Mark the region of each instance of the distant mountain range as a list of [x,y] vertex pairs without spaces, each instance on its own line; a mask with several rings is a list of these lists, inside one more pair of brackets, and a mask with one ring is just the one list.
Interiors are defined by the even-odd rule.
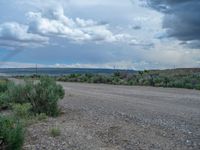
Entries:
[[12,76],[19,75],[32,75],[36,74],[41,75],[45,75],[58,76],[68,74],[79,73],[81,74],[86,73],[103,74],[111,74],[117,71],[124,72],[133,73],[137,71],[133,70],[129,70],[113,69],[95,69],[77,68],[0,68],[0,75]]

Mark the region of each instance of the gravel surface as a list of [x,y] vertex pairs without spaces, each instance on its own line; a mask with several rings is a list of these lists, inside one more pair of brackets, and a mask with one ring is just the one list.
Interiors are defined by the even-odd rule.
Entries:
[[[26,141],[24,145],[24,150],[108,150],[179,150],[200,150],[200,91],[193,90],[146,87],[128,86],[119,86],[98,84],[64,83],[59,82],[64,86],[66,92],[66,96],[59,104],[62,109],[62,115],[56,118],[50,118],[46,121],[28,127],[26,137]],[[53,128],[59,128],[62,133],[56,137],[51,137],[50,130]]]

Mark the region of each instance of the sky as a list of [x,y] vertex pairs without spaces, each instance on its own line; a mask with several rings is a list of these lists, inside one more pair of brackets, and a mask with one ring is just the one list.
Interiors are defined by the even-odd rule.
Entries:
[[0,0],[0,68],[20,68],[33,67],[37,64],[40,67],[60,67],[83,68],[108,68],[131,69],[141,70],[146,69],[159,69],[189,67],[200,67],[200,1],[198,0],[109,0],[33,0],[29,1],[25,0]]

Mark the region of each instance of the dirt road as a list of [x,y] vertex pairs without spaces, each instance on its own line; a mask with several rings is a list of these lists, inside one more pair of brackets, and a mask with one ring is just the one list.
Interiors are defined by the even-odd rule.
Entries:
[[[63,111],[63,115],[57,118],[48,119],[50,120],[44,123],[31,126],[28,133],[29,141],[25,149],[29,149],[30,145],[39,147],[44,144],[44,149],[56,149],[88,150],[116,150],[163,149],[177,149],[184,150],[192,149],[196,150],[200,149],[200,91],[181,89],[156,88],[152,87],[122,86],[95,84],[67,83],[59,83],[62,84],[66,91],[66,97],[59,103]],[[50,137],[46,128],[48,128],[56,125],[60,127],[62,135],[56,139]],[[48,143],[43,139],[48,139],[49,143]],[[34,141],[33,136],[37,137]],[[38,135],[42,133],[42,137]]]

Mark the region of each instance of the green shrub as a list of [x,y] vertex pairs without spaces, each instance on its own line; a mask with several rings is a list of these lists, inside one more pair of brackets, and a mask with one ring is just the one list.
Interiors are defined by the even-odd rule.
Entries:
[[44,77],[40,79],[39,84],[38,82],[35,86],[35,95],[32,99],[31,97],[31,103],[33,107],[33,111],[36,113],[44,113],[51,116],[55,116],[58,115],[59,111],[57,103],[58,103],[58,100],[63,98],[64,96],[64,90],[61,85],[56,84],[56,82],[52,79],[48,77]]
[[121,72],[117,71],[115,72],[114,73],[115,78],[116,77],[120,77],[120,73]]
[[9,107],[9,101],[7,97],[7,94],[5,92],[7,91],[9,83],[7,80],[0,80],[0,110],[3,109],[5,109]]
[[35,118],[39,121],[42,121],[47,119],[47,115],[44,113],[40,113],[42,114],[36,114]]
[[7,96],[8,94],[8,99],[13,103],[18,103],[22,104],[24,103],[28,103],[32,92],[34,87],[34,85],[30,83],[26,82],[28,83],[22,84],[15,84],[13,83],[8,86],[8,90],[6,92]]
[[196,84],[195,89],[200,90],[200,81],[199,84]]
[[60,129],[57,127],[53,127],[55,128],[51,128],[50,131],[50,135],[54,137],[59,136],[61,133]]
[[26,103],[22,104],[14,104],[12,108],[13,108],[13,112],[16,117],[18,117],[26,119],[30,116],[30,112],[32,107],[30,103]]
[[8,86],[8,81],[6,80],[0,80],[0,93],[5,92],[7,90]]
[[127,85],[134,85],[135,83],[135,81],[133,80],[128,80],[127,83]]
[[4,143],[0,145],[0,149],[11,150],[21,150],[24,140],[24,131],[23,127],[19,122],[14,119],[10,117],[0,116],[0,137],[3,142]]
[[10,102],[8,98],[8,95],[5,93],[0,93],[0,111],[2,109],[6,109],[10,106]]
[[[58,100],[63,98],[65,93],[64,94],[64,90],[61,85],[57,84],[52,78],[48,77],[41,77],[40,80],[35,83],[32,81],[25,81],[25,83],[21,84],[13,84],[9,86],[7,92],[6,91],[7,99],[9,100],[13,103],[20,103],[18,104],[30,103],[32,106],[32,111],[36,114],[44,113],[51,116],[55,116],[58,115],[59,111],[57,103],[58,103]],[[23,109],[24,106],[17,105],[19,109]]]

